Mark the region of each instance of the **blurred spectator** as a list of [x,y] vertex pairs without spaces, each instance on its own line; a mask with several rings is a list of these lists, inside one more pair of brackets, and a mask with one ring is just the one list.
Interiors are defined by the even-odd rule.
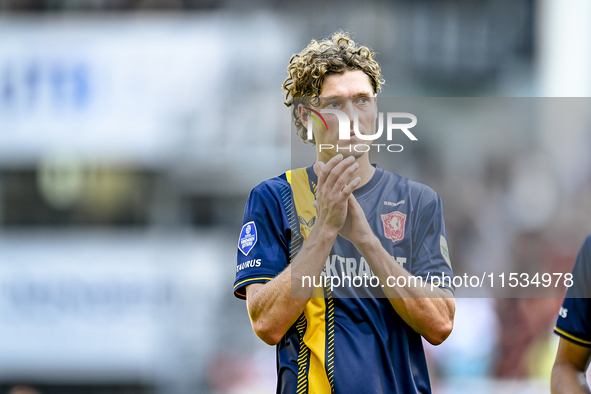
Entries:
[[41,394],[39,391],[29,386],[23,385],[17,385],[12,387],[8,390],[7,394]]

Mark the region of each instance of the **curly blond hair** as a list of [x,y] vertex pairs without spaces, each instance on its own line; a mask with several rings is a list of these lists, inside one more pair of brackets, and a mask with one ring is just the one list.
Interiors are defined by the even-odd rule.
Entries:
[[326,76],[353,70],[361,70],[370,78],[374,93],[378,93],[385,82],[381,75],[381,69],[378,63],[373,58],[374,54],[368,47],[357,45],[350,37],[348,32],[340,30],[320,41],[313,40],[299,53],[292,56],[287,70],[289,75],[283,83],[283,88],[286,92],[286,99],[285,106],[292,107],[292,117],[297,130],[297,134],[307,143],[306,130],[299,116],[298,107],[300,103],[318,105],[321,88]]

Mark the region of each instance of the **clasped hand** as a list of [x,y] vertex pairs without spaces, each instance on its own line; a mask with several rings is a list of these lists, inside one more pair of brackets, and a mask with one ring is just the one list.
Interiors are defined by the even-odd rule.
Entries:
[[360,205],[352,193],[361,184],[361,178],[357,177],[349,181],[360,166],[352,156],[345,159],[339,154],[330,159],[326,164],[319,161],[314,166],[314,170],[318,177],[316,200],[313,204],[317,210],[317,217],[316,226],[320,226],[322,230],[327,231],[334,235],[339,234],[357,246],[369,243],[374,235]]

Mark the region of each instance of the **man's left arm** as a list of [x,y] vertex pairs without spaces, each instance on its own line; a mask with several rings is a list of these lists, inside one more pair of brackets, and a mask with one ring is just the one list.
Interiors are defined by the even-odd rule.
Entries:
[[[412,275],[400,265],[393,262],[392,258],[383,247],[379,239],[373,232],[361,207],[352,194],[349,199],[347,222],[339,234],[351,241],[368,262],[383,287],[384,292],[397,313],[411,328],[421,335],[430,343],[434,345],[441,344],[452,332],[455,310],[455,302],[452,292],[446,288],[428,286],[410,286]],[[401,277],[406,277],[406,287],[388,286],[388,277]]]

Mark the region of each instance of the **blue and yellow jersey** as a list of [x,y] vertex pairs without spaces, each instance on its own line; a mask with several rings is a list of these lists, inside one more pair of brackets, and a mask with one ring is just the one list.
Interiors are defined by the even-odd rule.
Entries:
[[556,334],[576,344],[587,347],[591,347],[591,239],[591,235],[586,238],[578,255],[572,272],[573,278],[573,285],[567,290],[566,297],[560,310],[556,326],[554,330]]
[[[311,298],[304,311],[277,346],[278,368],[278,393],[431,393],[430,385],[421,336],[409,327],[395,311],[380,288],[345,286],[336,287],[322,286],[323,297]],[[317,178],[311,167],[291,171],[261,183],[250,194],[245,210],[243,225],[238,243],[238,257],[234,290],[236,297],[245,298],[245,287],[250,284],[267,282],[284,270],[300,250],[316,220],[314,205]],[[370,181],[354,192],[373,230],[396,264],[400,264],[413,275],[425,278],[435,275],[452,277],[441,199],[433,190],[422,184],[383,170],[377,166],[375,173]],[[350,242],[338,236],[326,262],[323,273],[328,276],[372,276],[371,269],[363,257]]]

